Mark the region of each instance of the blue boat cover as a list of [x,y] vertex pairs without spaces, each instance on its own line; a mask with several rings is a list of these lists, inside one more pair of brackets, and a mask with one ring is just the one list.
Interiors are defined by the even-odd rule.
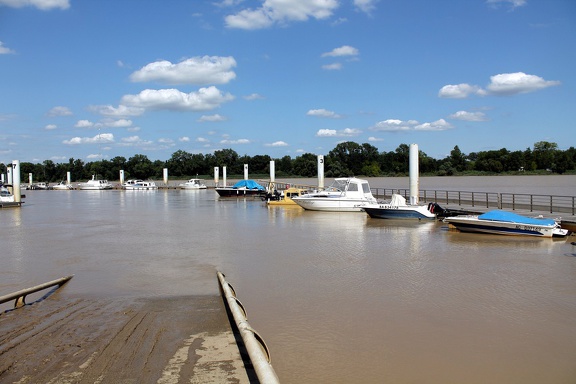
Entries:
[[500,210],[493,210],[478,216],[479,219],[495,221],[513,222],[518,223],[532,225],[554,225],[555,223],[554,219],[540,218],[532,218],[509,212]]
[[232,188],[244,188],[244,187],[248,189],[256,189],[260,190],[265,191],[265,188],[256,182],[252,180],[241,180],[232,186]]

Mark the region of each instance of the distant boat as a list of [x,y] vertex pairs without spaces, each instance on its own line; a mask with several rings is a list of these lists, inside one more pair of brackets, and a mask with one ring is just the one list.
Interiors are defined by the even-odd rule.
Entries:
[[390,219],[406,219],[429,220],[435,220],[437,217],[437,213],[445,211],[441,207],[434,203],[430,203],[427,205],[410,205],[406,204],[406,199],[402,196],[398,194],[393,194],[390,203],[366,204],[362,208],[371,218]]
[[216,192],[222,197],[233,197],[256,196],[265,195],[267,189],[253,180],[245,179],[239,181],[231,187],[217,187]]
[[122,187],[127,190],[154,190],[158,189],[158,186],[152,181],[144,181],[140,179],[131,179],[126,181],[126,182],[122,184]]
[[299,206],[293,199],[293,198],[301,196],[309,192],[309,190],[301,188],[291,187],[286,189],[281,192],[275,192],[269,193],[265,196],[261,197],[268,203],[266,204],[273,206],[280,205]]
[[50,189],[57,190],[69,190],[73,189],[72,185],[68,184],[64,181],[62,181],[57,184],[53,186],[50,187]]
[[78,189],[83,190],[99,190],[112,189],[113,187],[111,183],[110,183],[106,180],[96,179],[94,174],[91,180],[88,181],[84,183],[79,183],[78,185]]
[[325,211],[346,212],[361,212],[364,204],[374,204],[378,202],[372,195],[368,181],[352,177],[350,178],[336,178],[332,184],[327,189],[302,195],[302,196],[292,198],[298,205],[307,210]]
[[0,202],[3,203],[13,203],[15,202],[14,195],[10,192],[6,186],[1,183],[0,184]]
[[554,236],[561,237],[568,235],[569,231],[561,228],[559,224],[554,219],[526,217],[515,213],[499,210],[493,210],[480,215],[474,215],[447,217],[443,221],[452,225],[462,232],[469,232],[495,234],[506,235],[519,235],[541,237],[545,237],[549,238]]
[[192,178],[194,179],[189,179],[187,182],[179,184],[179,188],[182,189],[195,189],[193,190],[202,189],[207,189],[207,187],[204,183],[203,180],[196,178]]

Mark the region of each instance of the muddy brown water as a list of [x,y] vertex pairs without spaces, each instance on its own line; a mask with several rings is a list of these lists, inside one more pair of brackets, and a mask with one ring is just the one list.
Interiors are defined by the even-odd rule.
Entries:
[[[576,246],[571,244],[576,238],[560,239],[513,238],[493,235],[465,234],[450,230],[442,223],[416,223],[369,219],[366,214],[311,212],[295,208],[269,207],[255,199],[219,199],[213,190],[195,191],[171,190],[147,191],[29,191],[23,208],[1,210],[0,295],[74,273],[74,277],[58,294],[64,297],[116,300],[154,299],[218,295],[217,270],[225,273],[248,312],[248,319],[270,347],[273,365],[282,383],[497,383],[573,383],[576,377]],[[421,178],[420,188],[567,195],[574,195],[576,180],[574,176],[506,177],[502,178]],[[371,187],[408,188],[408,178],[370,179]]]

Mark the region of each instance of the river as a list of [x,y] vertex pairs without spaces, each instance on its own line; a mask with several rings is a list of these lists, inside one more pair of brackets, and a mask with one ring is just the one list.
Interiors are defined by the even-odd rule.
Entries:
[[[564,239],[539,239],[458,233],[441,222],[427,223],[402,222],[371,219],[364,213],[309,212],[296,208],[268,207],[259,200],[219,199],[214,190],[188,191],[171,189],[155,191],[22,191],[27,195],[23,208],[1,210],[0,295],[74,273],[75,278],[65,286],[65,292],[94,297],[153,297],[218,294],[217,270],[223,272],[247,310],[250,323],[266,341],[271,351],[272,363],[282,383],[573,383],[576,377],[576,261],[575,237]],[[576,189],[576,176],[521,176],[513,177],[421,177],[419,189],[464,190],[574,196]],[[408,178],[370,178],[373,188],[408,188]],[[285,180],[307,184],[316,180]]]

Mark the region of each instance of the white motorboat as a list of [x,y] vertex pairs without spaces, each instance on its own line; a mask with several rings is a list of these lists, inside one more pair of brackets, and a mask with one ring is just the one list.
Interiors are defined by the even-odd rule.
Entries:
[[111,183],[110,183],[106,180],[100,179],[96,179],[94,174],[91,180],[88,181],[84,183],[79,183],[78,185],[78,189],[83,190],[101,190],[112,189],[113,187]]
[[122,187],[127,190],[154,190],[158,189],[158,186],[152,181],[146,181],[139,179],[131,179],[126,181],[126,182],[122,184]]
[[325,190],[310,193],[295,197],[292,200],[306,210],[346,212],[362,212],[362,205],[371,204],[376,204],[377,200],[372,195],[368,181],[352,177],[353,178],[336,178],[332,184]]
[[406,199],[402,196],[398,194],[393,194],[389,203],[366,204],[362,208],[371,218],[390,219],[406,219],[429,220],[436,220],[438,212],[439,214],[445,210],[435,203],[430,203],[427,205],[412,205],[406,204]]
[[57,184],[53,186],[50,187],[50,189],[57,190],[69,190],[73,189],[73,186],[64,181],[62,181]]
[[540,237],[563,237],[568,235],[569,231],[561,228],[559,224],[554,219],[526,217],[515,213],[499,210],[493,210],[480,215],[472,215],[448,217],[444,219],[444,222],[451,224],[461,232],[469,232],[508,235],[520,235]]
[[207,187],[201,179],[193,178],[194,179],[190,179],[184,183],[179,184],[179,188],[182,189],[195,189],[193,190],[200,189],[206,189]]
[[14,196],[1,182],[0,185],[0,202],[3,203],[14,203],[15,201]]

